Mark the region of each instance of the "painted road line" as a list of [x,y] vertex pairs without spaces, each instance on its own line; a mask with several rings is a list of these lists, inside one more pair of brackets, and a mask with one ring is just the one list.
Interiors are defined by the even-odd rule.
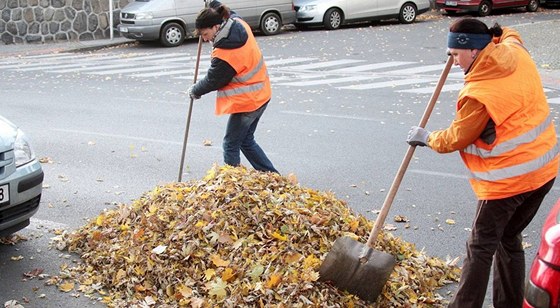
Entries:
[[388,62],[369,64],[355,66],[347,67],[339,69],[332,70],[329,72],[334,73],[348,73],[359,72],[370,71],[384,68],[393,67],[410,64],[412,64],[415,62],[411,62],[391,61],[393,62]]
[[[435,86],[433,87],[427,87],[411,89],[401,90],[395,92],[410,93],[427,94],[432,93],[434,92],[436,87]],[[441,91],[444,92],[458,91],[460,90],[464,87],[464,83],[459,83],[457,84],[448,84],[444,85]]]
[[325,68],[335,66],[348,64],[355,63],[364,62],[365,60],[342,59],[341,59],[339,60],[330,61],[326,62],[322,62],[307,64],[302,65],[292,66],[288,69],[293,70],[311,70]]
[[372,89],[382,88],[389,87],[393,87],[412,84],[431,82],[435,80],[425,78],[419,79],[411,78],[413,79],[402,79],[387,81],[373,83],[354,85],[343,87],[338,87],[341,89],[357,90]]
[[297,81],[285,83],[278,83],[279,85],[294,86],[307,86],[322,85],[339,83],[352,82],[362,81],[366,80],[370,80],[381,77],[377,76],[349,76],[351,77],[330,78],[318,80],[306,81]]

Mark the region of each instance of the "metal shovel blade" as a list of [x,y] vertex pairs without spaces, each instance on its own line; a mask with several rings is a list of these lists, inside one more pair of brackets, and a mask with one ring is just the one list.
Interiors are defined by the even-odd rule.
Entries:
[[319,270],[320,276],[320,281],[331,283],[339,289],[347,291],[366,301],[375,302],[387,281],[393,269],[396,262],[395,258],[390,254],[372,249],[368,246],[349,237],[341,237],[336,240],[332,248],[327,255]]

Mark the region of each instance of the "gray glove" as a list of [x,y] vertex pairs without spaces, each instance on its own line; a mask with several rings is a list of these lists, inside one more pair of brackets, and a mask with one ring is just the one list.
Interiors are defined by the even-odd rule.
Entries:
[[193,93],[194,84],[190,86],[187,92],[187,93],[192,100],[196,100],[201,98],[202,97]]
[[406,140],[409,145],[414,146],[427,146],[428,144],[428,139],[430,132],[431,131],[428,131],[423,128],[416,126],[412,126],[409,132]]

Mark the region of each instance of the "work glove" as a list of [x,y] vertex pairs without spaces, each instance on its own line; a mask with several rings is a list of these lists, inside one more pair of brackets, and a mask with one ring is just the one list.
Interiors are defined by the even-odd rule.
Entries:
[[193,93],[194,84],[190,86],[187,92],[187,93],[192,100],[196,100],[201,98],[202,97]]
[[416,126],[412,126],[409,132],[406,140],[409,145],[414,146],[427,146],[428,144],[428,139],[430,132],[421,127]]

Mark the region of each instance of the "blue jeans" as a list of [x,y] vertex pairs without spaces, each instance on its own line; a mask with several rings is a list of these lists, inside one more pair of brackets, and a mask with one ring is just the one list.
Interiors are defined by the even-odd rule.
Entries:
[[254,169],[261,171],[268,171],[278,173],[264,152],[254,139],[254,133],[260,118],[268,105],[268,101],[256,111],[231,114],[228,120],[226,131],[223,141],[224,159],[225,164],[236,166],[240,165],[240,149]]

